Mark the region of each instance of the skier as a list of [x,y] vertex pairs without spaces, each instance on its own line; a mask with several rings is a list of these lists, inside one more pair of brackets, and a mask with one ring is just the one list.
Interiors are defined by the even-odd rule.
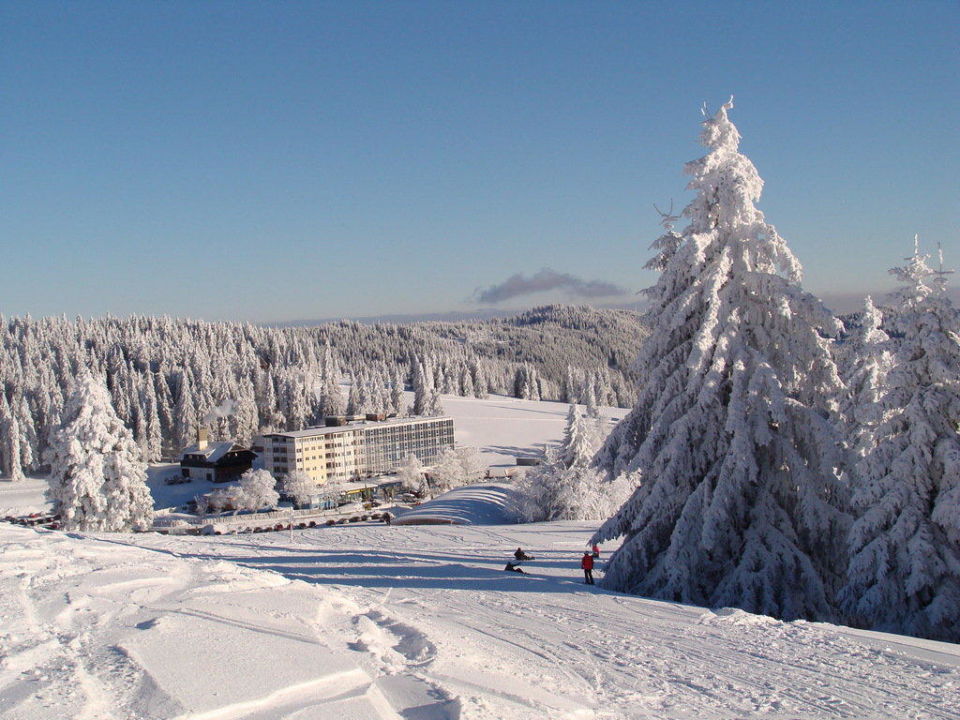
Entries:
[[504,571],[510,571],[525,574],[523,570],[516,564],[512,562],[508,562],[504,567]]
[[600,556],[600,550],[598,544],[594,543],[592,547],[592,557],[597,560]]
[[592,572],[594,565],[594,559],[590,552],[591,551],[585,551],[581,561],[581,568],[583,569],[585,578],[585,584],[593,585],[594,583]]

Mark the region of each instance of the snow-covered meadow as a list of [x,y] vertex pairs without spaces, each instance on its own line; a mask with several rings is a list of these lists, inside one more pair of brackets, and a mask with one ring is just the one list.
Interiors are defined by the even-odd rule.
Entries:
[[[572,522],[507,524],[504,483],[462,487],[421,508],[419,512],[476,523],[468,525],[387,526],[364,524],[281,533],[216,537],[176,537],[151,534],[64,534],[0,525],[0,718],[52,718],[410,718],[421,720],[456,718],[960,718],[960,646],[816,623],[786,623],[736,610],[713,610],[622,595],[582,585],[577,560],[596,524]],[[560,438],[567,406],[496,397],[484,400],[443,397],[445,410],[456,418],[458,443],[479,446],[490,463],[504,465]],[[41,503],[34,484],[0,484],[0,507]],[[521,575],[502,571],[517,545],[536,557]]]

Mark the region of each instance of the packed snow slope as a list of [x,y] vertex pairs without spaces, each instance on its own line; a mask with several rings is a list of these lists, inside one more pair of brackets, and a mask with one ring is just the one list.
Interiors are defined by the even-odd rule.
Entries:
[[400,525],[429,524],[507,524],[515,522],[515,516],[511,508],[510,493],[511,485],[507,483],[473,484],[453,490],[418,506],[407,509],[398,509],[394,523]]
[[0,517],[24,515],[36,512],[48,512],[51,508],[51,504],[46,500],[45,493],[48,487],[47,478],[27,478],[16,482],[0,479]]
[[[565,403],[525,400],[500,396],[491,396],[486,399],[466,398],[444,395],[442,399],[444,414],[454,418],[456,445],[478,448],[487,463],[494,466],[515,466],[517,457],[538,457],[545,445],[560,442],[566,422],[569,405]],[[599,410],[608,423],[608,429],[627,414],[628,410],[614,407],[603,407]]]
[[[77,536],[0,525],[0,616],[0,717],[14,719],[197,718],[409,718],[419,720],[545,718],[696,718],[702,720],[737,718],[960,718],[960,646],[805,622],[785,623],[735,610],[710,610],[614,594],[581,584],[578,559],[593,527],[582,522],[522,525],[339,526],[287,533],[215,537],[175,537],[150,534]],[[537,559],[524,564],[525,575],[502,571],[518,545]]]

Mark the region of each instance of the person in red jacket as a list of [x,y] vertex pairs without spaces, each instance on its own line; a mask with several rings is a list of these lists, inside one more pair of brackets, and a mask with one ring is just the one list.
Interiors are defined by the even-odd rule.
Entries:
[[589,551],[586,550],[581,560],[581,568],[583,569],[585,577],[585,584],[589,584],[593,585],[594,583],[592,572],[594,565],[594,561],[593,557]]

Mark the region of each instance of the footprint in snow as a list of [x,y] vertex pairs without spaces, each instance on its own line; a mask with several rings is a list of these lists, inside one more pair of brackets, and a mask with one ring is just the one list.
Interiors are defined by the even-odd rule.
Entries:
[[359,632],[357,641],[349,645],[352,649],[369,652],[379,659],[389,671],[397,672],[410,667],[422,667],[432,662],[436,656],[436,648],[421,631],[414,627],[396,620],[376,610],[372,610],[353,618]]
[[442,687],[421,674],[421,670],[435,659],[437,650],[423,633],[414,627],[398,621],[375,609],[354,617],[358,635],[357,640],[348,646],[353,650],[369,653],[381,673],[375,680],[376,686],[394,709],[401,717],[419,720],[459,720],[461,713],[460,700]]

